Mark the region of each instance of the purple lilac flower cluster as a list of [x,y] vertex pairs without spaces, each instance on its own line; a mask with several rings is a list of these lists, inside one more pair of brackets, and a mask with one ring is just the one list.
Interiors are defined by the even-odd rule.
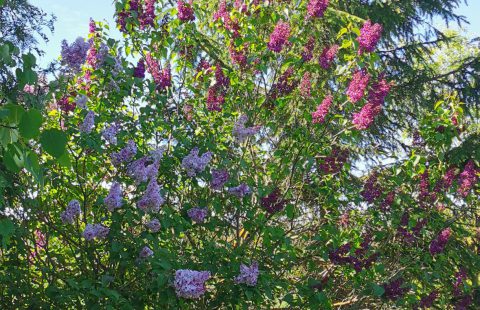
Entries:
[[229,177],[229,174],[227,170],[223,169],[221,170],[214,170],[212,171],[212,175],[211,188],[215,190],[219,190],[223,188],[224,184],[228,181]]
[[191,220],[197,223],[203,223],[208,214],[208,212],[207,208],[193,207],[195,208],[192,208],[187,211],[187,215],[189,216]]
[[155,160],[149,156],[145,156],[133,162],[128,166],[127,170],[127,174],[135,180],[137,184],[143,182],[153,179],[157,178],[160,163],[159,160]]
[[293,72],[294,74],[294,67],[290,67],[280,76],[279,81],[272,85],[271,94],[272,99],[275,99],[282,96],[290,94],[295,88],[298,84],[298,83],[299,82],[292,78]]
[[466,310],[471,309],[468,307],[472,304],[473,300],[473,297],[470,295],[465,295],[458,299],[458,300],[455,305],[455,310]]
[[92,131],[95,125],[94,121],[95,117],[95,113],[92,111],[88,111],[82,123],[79,127],[80,132],[88,134],[89,133]]
[[382,193],[382,190],[380,186],[377,181],[378,177],[377,173],[373,172],[369,177],[364,185],[363,189],[360,194],[361,194],[365,201],[369,203],[373,203],[376,199],[380,197]]
[[240,28],[238,22],[238,20],[234,19],[233,21],[231,17],[230,18],[230,13],[228,12],[226,3],[224,0],[220,2],[218,10],[214,13],[213,17],[215,21],[220,20],[222,20],[225,28],[226,29],[232,33],[233,38],[238,38],[240,35]]
[[78,200],[71,200],[68,205],[65,211],[60,216],[63,223],[65,223],[72,224],[77,217],[81,214],[81,208],[80,204]]
[[114,182],[111,187],[107,196],[104,200],[105,205],[106,205],[108,210],[112,212],[116,209],[121,207],[123,203],[122,200],[122,189],[120,183],[116,182]]
[[362,108],[360,112],[353,115],[353,123],[355,127],[359,130],[363,130],[368,128],[373,122],[376,117],[380,112],[386,96],[387,96],[391,86],[392,85],[382,78],[381,80],[373,84],[370,90],[369,94],[368,103],[364,106]]
[[111,144],[113,145],[117,145],[117,136],[119,129],[120,131],[120,127],[118,124],[114,123],[112,124],[103,130],[102,135],[103,138]]
[[137,151],[137,147],[134,141],[133,140],[129,140],[126,146],[118,152],[114,152],[111,156],[111,160],[113,165],[118,167],[121,163],[130,161],[136,155]]
[[349,85],[346,93],[350,101],[350,102],[355,103],[359,101],[363,98],[364,94],[370,80],[370,75],[364,70],[357,70],[353,75],[352,79]]
[[246,67],[247,63],[246,48],[235,48],[235,47],[232,42],[229,48],[230,57],[232,61],[232,63],[237,64],[240,68],[241,69]]
[[148,246],[144,246],[146,247],[143,247],[139,254],[139,256],[142,260],[143,259],[147,258],[153,255],[154,253]]
[[404,279],[400,277],[389,282],[383,284],[383,289],[384,287],[385,292],[383,296],[388,299],[391,300],[396,300],[401,297],[410,290],[407,288],[401,288],[404,283]]
[[339,45],[332,45],[332,46],[324,48],[319,58],[319,63],[322,68],[326,70],[329,69],[333,62],[337,54],[339,49]]
[[75,107],[76,107],[76,103],[69,100],[69,97],[65,96],[58,101],[58,105],[61,110],[67,113],[70,112],[74,111]]
[[270,36],[270,40],[268,44],[268,48],[272,51],[277,53],[281,52],[284,46],[288,44],[288,40],[290,35],[290,26],[287,22],[279,21],[275,27],[273,31]]
[[261,198],[261,204],[262,206],[268,213],[273,214],[283,210],[287,202],[286,200],[281,197],[280,189],[276,188],[271,193],[266,196]]
[[157,219],[152,219],[145,224],[148,229],[152,232],[154,233],[158,232],[161,228],[161,224],[159,220]]
[[145,61],[142,59],[140,59],[137,64],[137,65],[134,69],[133,77],[134,75],[134,77],[142,79],[145,78],[145,69],[146,71],[145,65]]
[[145,212],[155,212],[153,213],[159,212],[161,206],[165,201],[160,192],[160,187],[155,179],[151,179],[149,183],[143,196],[137,203],[138,208]]
[[81,95],[77,97],[75,101],[77,107],[81,108],[82,109],[86,109],[87,107],[86,102],[87,104],[88,98],[88,97],[84,95]]
[[360,31],[360,35],[357,39],[359,45],[359,49],[358,54],[362,54],[365,52],[373,52],[379,40],[380,40],[383,29],[381,25],[377,23],[373,24],[370,20],[367,20]]
[[300,83],[299,87],[300,89],[300,93],[303,98],[310,98],[311,96],[311,91],[312,87],[311,82],[311,76],[309,72],[306,72],[303,76]]
[[88,50],[89,50],[90,44],[80,37],[78,37],[74,42],[69,45],[66,40],[62,40],[61,53],[61,59],[62,57],[61,63],[67,66],[75,72],[80,71],[81,67],[85,62]]
[[329,156],[324,159],[322,163],[319,164],[319,169],[325,174],[333,174],[339,172],[342,168],[347,160],[349,155],[349,153],[347,150],[343,150],[338,148],[334,148]]
[[463,283],[464,283],[464,280],[466,280],[468,276],[466,270],[463,268],[462,268],[457,272],[455,274],[455,281],[453,285],[453,292],[454,296],[460,296],[462,292],[461,288]]
[[254,261],[250,266],[243,264],[240,265],[240,275],[239,275],[235,277],[234,281],[238,284],[242,283],[247,285],[248,286],[254,286],[257,284],[258,274],[259,276],[258,262]]
[[174,283],[175,289],[177,296],[189,299],[197,299],[201,297],[206,291],[205,282],[210,279],[211,275],[209,271],[197,271],[185,269],[177,270],[176,269]]
[[466,197],[470,191],[475,185],[477,181],[477,171],[475,168],[475,163],[471,160],[470,160],[465,167],[463,171],[459,176],[459,182],[458,180],[459,187],[457,191],[460,194],[464,197]]
[[230,84],[229,78],[225,76],[221,67],[218,63],[217,63],[214,75],[215,75],[215,84],[209,88],[207,98],[207,109],[210,111],[221,111],[223,105],[225,101],[225,94]]
[[393,203],[396,195],[395,191],[390,191],[385,197],[383,201],[381,202],[380,206],[380,210],[382,210],[384,212],[388,211]]
[[355,250],[354,254],[350,254],[351,248],[350,242],[341,246],[337,249],[329,252],[329,258],[332,263],[336,265],[348,265],[355,269],[358,272],[370,268],[377,259],[379,254],[374,253],[369,256],[365,256],[369,248],[372,238],[369,234],[365,234],[359,248]]
[[95,238],[100,239],[105,239],[109,232],[109,228],[101,224],[87,224],[85,228],[83,233],[83,237],[88,241],[91,241],[95,239]]
[[240,185],[228,189],[228,193],[229,193],[239,198],[242,198],[247,195],[251,194],[251,190],[249,186],[247,184],[243,183],[240,184]]
[[438,193],[442,191],[442,190],[445,191],[450,189],[456,177],[456,169],[457,168],[453,167],[449,169],[448,169],[443,177],[437,183],[435,187],[434,191]]
[[422,297],[419,303],[419,308],[423,309],[430,308],[432,307],[435,301],[438,297],[438,295],[439,295],[437,291],[432,291],[431,293],[427,295]]
[[212,158],[212,152],[207,152],[200,156],[199,155],[199,150],[196,146],[182,161],[182,167],[186,170],[189,177],[193,177],[202,172],[206,167]]
[[164,67],[166,68],[161,69],[159,63],[154,59],[150,53],[149,52],[146,56],[147,70],[153,77],[158,89],[162,90],[167,88],[171,86],[172,80],[171,74],[171,70],[169,66]]
[[310,0],[307,6],[307,18],[315,18],[313,17],[319,18],[323,17],[324,13],[326,10],[328,6],[329,2],[329,0]]
[[313,53],[315,46],[315,39],[312,35],[312,37],[309,37],[309,39],[305,45],[303,49],[302,56],[303,61],[306,62],[310,61],[313,57]]
[[331,106],[333,102],[333,96],[331,95],[327,95],[329,96],[325,97],[321,104],[317,106],[316,111],[312,113],[312,123],[316,124],[324,122],[325,118],[328,113]]
[[259,131],[261,127],[260,126],[246,127],[245,126],[245,125],[248,120],[248,116],[244,114],[245,115],[242,115],[234,125],[232,132],[233,136],[235,137],[236,141],[240,143],[244,142],[247,138],[254,135]]
[[432,256],[443,252],[452,233],[452,232],[451,228],[447,228],[443,230],[442,230],[438,236],[430,243],[429,250]]
[[183,22],[194,21],[195,19],[194,12],[192,7],[191,4],[187,4],[183,1],[182,0],[178,0],[177,2],[178,18]]

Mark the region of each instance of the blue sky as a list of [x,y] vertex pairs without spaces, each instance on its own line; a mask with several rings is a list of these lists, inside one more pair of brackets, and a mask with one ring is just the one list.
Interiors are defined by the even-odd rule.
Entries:
[[[60,51],[61,42],[64,38],[70,43],[79,36],[85,37],[88,32],[88,23],[91,16],[95,20],[102,20],[106,21],[110,24],[112,33],[116,38],[121,35],[116,31],[113,16],[114,9],[113,0],[30,0],[31,3],[41,8],[48,13],[52,13],[57,17],[57,21],[55,25],[55,32],[49,36],[50,40],[47,44],[43,43],[41,45],[46,54],[39,62],[41,66],[45,66],[52,60],[58,58]],[[465,29],[468,36],[480,36],[480,0],[468,0],[468,7],[464,3],[457,11],[458,14],[466,16],[470,23]],[[457,25],[449,25],[454,29]]]

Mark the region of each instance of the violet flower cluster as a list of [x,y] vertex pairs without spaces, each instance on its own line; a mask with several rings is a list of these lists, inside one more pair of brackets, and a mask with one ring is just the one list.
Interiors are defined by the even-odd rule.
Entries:
[[139,256],[142,260],[143,259],[147,258],[153,255],[154,253],[148,246],[144,246],[146,247],[143,247],[139,254]]
[[266,196],[261,198],[261,204],[262,206],[268,213],[273,214],[283,210],[287,202],[281,195],[280,191],[277,187],[276,189]]
[[156,179],[157,175],[158,175],[159,165],[160,164],[159,160],[155,160],[149,156],[145,156],[135,161],[130,164],[127,169],[127,174],[135,180],[137,184],[142,182],[146,182],[147,180]]
[[249,186],[247,184],[243,183],[240,184],[240,185],[228,189],[228,193],[235,196],[239,198],[242,198],[247,195],[251,194],[251,190]]
[[270,36],[270,40],[268,44],[268,48],[272,51],[277,53],[282,51],[283,47],[288,44],[288,40],[290,35],[290,26],[287,22],[279,21],[275,27],[273,31]]
[[105,205],[106,205],[108,210],[112,212],[116,209],[121,207],[123,203],[122,200],[122,189],[120,183],[116,182],[114,182],[111,187],[107,196],[104,200]]
[[63,223],[65,223],[72,224],[77,217],[81,214],[81,208],[80,204],[78,200],[71,200],[68,205],[65,211],[60,216]]
[[248,120],[248,116],[244,114],[244,115],[240,116],[240,117],[234,125],[232,133],[235,138],[237,142],[241,143],[245,141],[248,137],[255,135],[259,131],[261,127],[260,126],[246,127],[245,126],[245,125]]
[[431,293],[427,295],[422,297],[419,303],[419,307],[423,309],[430,308],[432,307],[435,301],[438,298],[438,294],[439,295],[437,291],[432,291]]
[[312,123],[316,124],[324,122],[325,118],[328,113],[331,106],[333,102],[333,96],[329,95],[322,101],[322,103],[321,104],[317,106],[316,112],[312,112]]
[[183,1],[182,0],[178,0],[177,2],[178,18],[183,22],[194,21],[195,19],[193,8],[192,9],[191,4],[187,4]]
[[117,135],[120,129],[120,127],[118,124],[114,123],[113,123],[102,131],[102,137],[112,145],[117,145]]
[[376,199],[380,197],[382,193],[382,190],[380,186],[377,181],[378,180],[378,176],[376,173],[372,173],[369,177],[364,185],[363,189],[360,194],[361,194],[365,201],[369,203],[373,203]]
[[239,275],[235,277],[234,281],[238,284],[245,284],[248,286],[254,286],[257,284],[257,280],[259,275],[258,262],[254,261],[250,266],[243,264],[240,265],[240,273]]
[[138,208],[145,212],[151,212],[158,213],[162,204],[163,205],[165,201],[160,192],[160,187],[155,179],[151,179],[149,183],[143,196],[137,203]]
[[309,39],[303,49],[302,56],[303,61],[306,62],[310,61],[313,57],[313,53],[315,46],[315,39],[312,35],[312,37],[309,37]]
[[109,232],[109,228],[101,224],[87,224],[84,231],[82,235],[87,241],[91,241],[95,239],[105,239]]
[[198,271],[186,269],[179,269],[181,270],[176,270],[175,275],[174,284],[177,297],[182,297],[188,299],[197,299],[201,297],[206,291],[205,282],[210,279],[211,275],[209,271]]
[[205,170],[206,166],[208,165],[212,158],[212,152],[207,152],[199,156],[199,150],[196,146],[187,156],[183,158],[182,163],[182,167],[186,170],[189,177],[193,177]]
[[470,160],[465,167],[463,171],[459,176],[458,185],[459,183],[458,193],[462,195],[464,197],[466,197],[470,191],[475,185],[477,181],[477,171],[475,168],[475,163],[471,160]]
[[187,212],[187,214],[191,220],[197,223],[203,223],[205,220],[208,214],[208,212],[207,208],[194,207],[194,208],[189,209]]
[[152,219],[145,224],[148,229],[152,232],[154,233],[158,232],[161,228],[161,224],[159,220],[157,219]]
[[66,40],[63,40],[61,44],[61,63],[67,66],[75,72],[81,71],[81,67],[85,62],[88,50],[89,50],[90,44],[80,37],[78,37],[74,42],[69,45]]
[[452,232],[451,228],[447,228],[443,230],[442,230],[438,236],[433,240],[431,242],[429,248],[429,250],[432,256],[443,252],[445,248],[452,233]]
[[86,102],[87,104],[88,98],[88,97],[84,95],[81,95],[77,97],[75,101],[77,107],[81,108],[82,109],[86,109],[87,107]]
[[315,18],[313,17],[319,18],[323,17],[324,13],[326,10],[328,6],[329,2],[329,0],[310,0],[307,6],[307,18]]
[[326,70],[329,69],[333,62],[337,54],[339,49],[339,45],[332,45],[332,46],[324,48],[319,58],[319,63],[322,68]]
[[133,159],[137,152],[137,147],[134,141],[133,140],[129,140],[126,146],[118,152],[115,152],[111,154],[111,160],[113,165],[118,167],[121,163],[126,162],[127,162]]
[[145,69],[146,71],[145,65],[145,61],[142,59],[140,59],[137,64],[135,68],[134,69],[133,76],[137,78],[144,79],[145,77]]
[[224,170],[213,170],[212,173],[211,188],[215,190],[219,190],[223,188],[224,184],[228,181],[229,177],[229,175],[228,171],[223,169]]
[[354,74],[351,81],[349,85],[346,93],[350,101],[350,102],[355,103],[359,101],[363,98],[364,94],[370,80],[370,75],[364,70],[357,70]]
[[95,113],[92,111],[88,111],[84,119],[82,124],[79,127],[80,132],[88,134],[89,133],[93,130],[95,124],[94,121],[95,117]]

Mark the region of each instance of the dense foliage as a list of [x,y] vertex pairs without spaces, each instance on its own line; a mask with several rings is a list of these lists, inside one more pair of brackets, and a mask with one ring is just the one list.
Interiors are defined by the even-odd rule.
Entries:
[[0,226],[0,303],[4,308],[119,309],[270,309],[274,308],[313,309],[474,308],[480,306],[480,254],[478,84],[479,49],[453,33],[439,34],[438,43],[429,44],[413,35],[425,17],[457,18],[452,12],[458,1],[342,1],[338,0],[217,2],[202,1],[124,0],[115,2],[115,18],[124,38],[113,40],[105,23],[90,21],[88,38],[63,43],[58,78],[49,84],[39,82],[33,54],[22,54],[13,41],[2,45],[1,66],[16,69],[12,54],[22,59],[13,88],[18,95],[1,106],[0,140],[2,151],[0,186],[2,191]]

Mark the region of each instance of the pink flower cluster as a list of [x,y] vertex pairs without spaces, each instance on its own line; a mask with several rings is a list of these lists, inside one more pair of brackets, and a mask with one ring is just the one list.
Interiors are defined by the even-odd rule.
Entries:
[[161,69],[159,63],[152,57],[150,53],[149,52],[146,56],[147,70],[153,77],[158,89],[162,90],[167,88],[171,86],[172,80],[171,74],[171,70],[169,66],[164,67],[166,68]]
[[429,250],[432,256],[443,252],[452,233],[452,232],[451,228],[447,228],[443,230],[440,233],[430,244]]
[[354,74],[351,81],[349,85],[346,93],[350,101],[350,102],[355,103],[359,101],[363,98],[366,89],[367,89],[369,81],[370,81],[370,75],[364,70],[357,70]]
[[122,200],[122,191],[120,183],[116,182],[114,182],[111,187],[109,193],[105,199],[104,200],[105,205],[106,205],[108,210],[112,212],[116,209],[121,207],[123,203]]
[[221,111],[225,100],[224,96],[230,84],[229,78],[225,76],[221,67],[218,63],[215,71],[215,85],[209,88],[207,98],[207,109],[211,111]]
[[323,17],[324,13],[328,6],[329,2],[329,0],[310,0],[307,6],[307,16],[308,18],[312,18],[316,17],[319,18]]
[[81,208],[80,204],[78,200],[71,200],[68,205],[65,211],[60,216],[63,223],[65,223],[72,224],[77,217],[81,214]]
[[391,86],[392,85],[382,78],[381,80],[373,84],[370,90],[369,94],[368,103],[362,107],[361,111],[353,114],[353,123],[357,130],[362,130],[367,129],[373,123],[375,118],[381,111],[385,98],[388,94]]
[[235,138],[237,142],[241,143],[245,141],[248,137],[255,135],[259,131],[261,127],[260,126],[246,127],[245,126],[245,125],[248,120],[248,116],[244,114],[244,115],[240,116],[240,117],[234,125],[232,132],[232,133]]
[[330,108],[333,102],[333,96],[329,95],[328,95],[317,108],[315,112],[312,112],[312,122],[315,124],[319,123],[323,123],[327,114],[328,114]]
[[254,286],[257,284],[258,274],[259,276],[258,262],[254,261],[250,266],[243,264],[240,265],[240,275],[236,276],[234,280],[236,284],[238,284],[242,283],[247,285],[248,286]]
[[475,167],[475,163],[471,160],[470,160],[465,167],[463,171],[459,176],[459,182],[458,180],[459,185],[458,192],[460,194],[464,197],[466,197],[470,191],[475,185],[477,181],[477,173],[478,173]]
[[174,285],[177,296],[189,299],[197,299],[201,297],[206,291],[205,282],[210,279],[211,275],[209,271],[197,271],[186,269],[176,270],[175,274]]
[[203,223],[208,214],[208,212],[207,208],[194,207],[194,208],[189,209],[187,212],[187,214],[190,218],[193,221],[197,223]]
[[91,241],[97,238],[98,239],[105,239],[109,232],[109,228],[101,224],[87,224],[82,235],[87,241]]
[[287,22],[279,21],[275,27],[273,31],[270,36],[270,40],[268,44],[268,48],[272,51],[277,53],[282,51],[283,47],[288,44],[288,40],[290,35],[290,26]]
[[191,4],[187,4],[183,1],[182,0],[178,0],[177,2],[178,18],[183,22],[194,21],[195,19],[194,12],[192,7]]
[[367,20],[360,31],[360,35],[357,39],[359,45],[359,49],[358,54],[362,54],[365,52],[373,52],[379,40],[380,40],[383,28],[379,23],[372,24],[371,20]]
[[237,20],[232,20],[230,16],[230,14],[227,10],[227,6],[225,0],[223,0],[220,4],[218,10],[214,13],[213,17],[215,21],[220,20],[222,20],[224,24],[225,29],[226,29],[231,32],[233,37],[236,38],[240,36],[240,28]]
[[143,196],[137,203],[138,208],[145,212],[152,212],[156,213],[160,211],[160,206],[164,204],[165,201],[160,192],[160,187],[155,179],[151,179],[149,183]]
[[333,62],[338,52],[339,48],[339,46],[335,44],[329,47],[325,47],[322,52],[319,58],[319,63],[322,68],[326,70],[329,69]]
[[309,72],[306,72],[303,76],[299,85],[300,91],[301,96],[306,99],[311,97],[311,87],[312,89],[311,80],[311,76]]
[[199,150],[196,146],[187,156],[183,158],[182,163],[182,167],[186,170],[189,177],[193,177],[197,174],[203,172],[206,167],[212,158],[212,152],[207,152],[200,156],[199,155]]

